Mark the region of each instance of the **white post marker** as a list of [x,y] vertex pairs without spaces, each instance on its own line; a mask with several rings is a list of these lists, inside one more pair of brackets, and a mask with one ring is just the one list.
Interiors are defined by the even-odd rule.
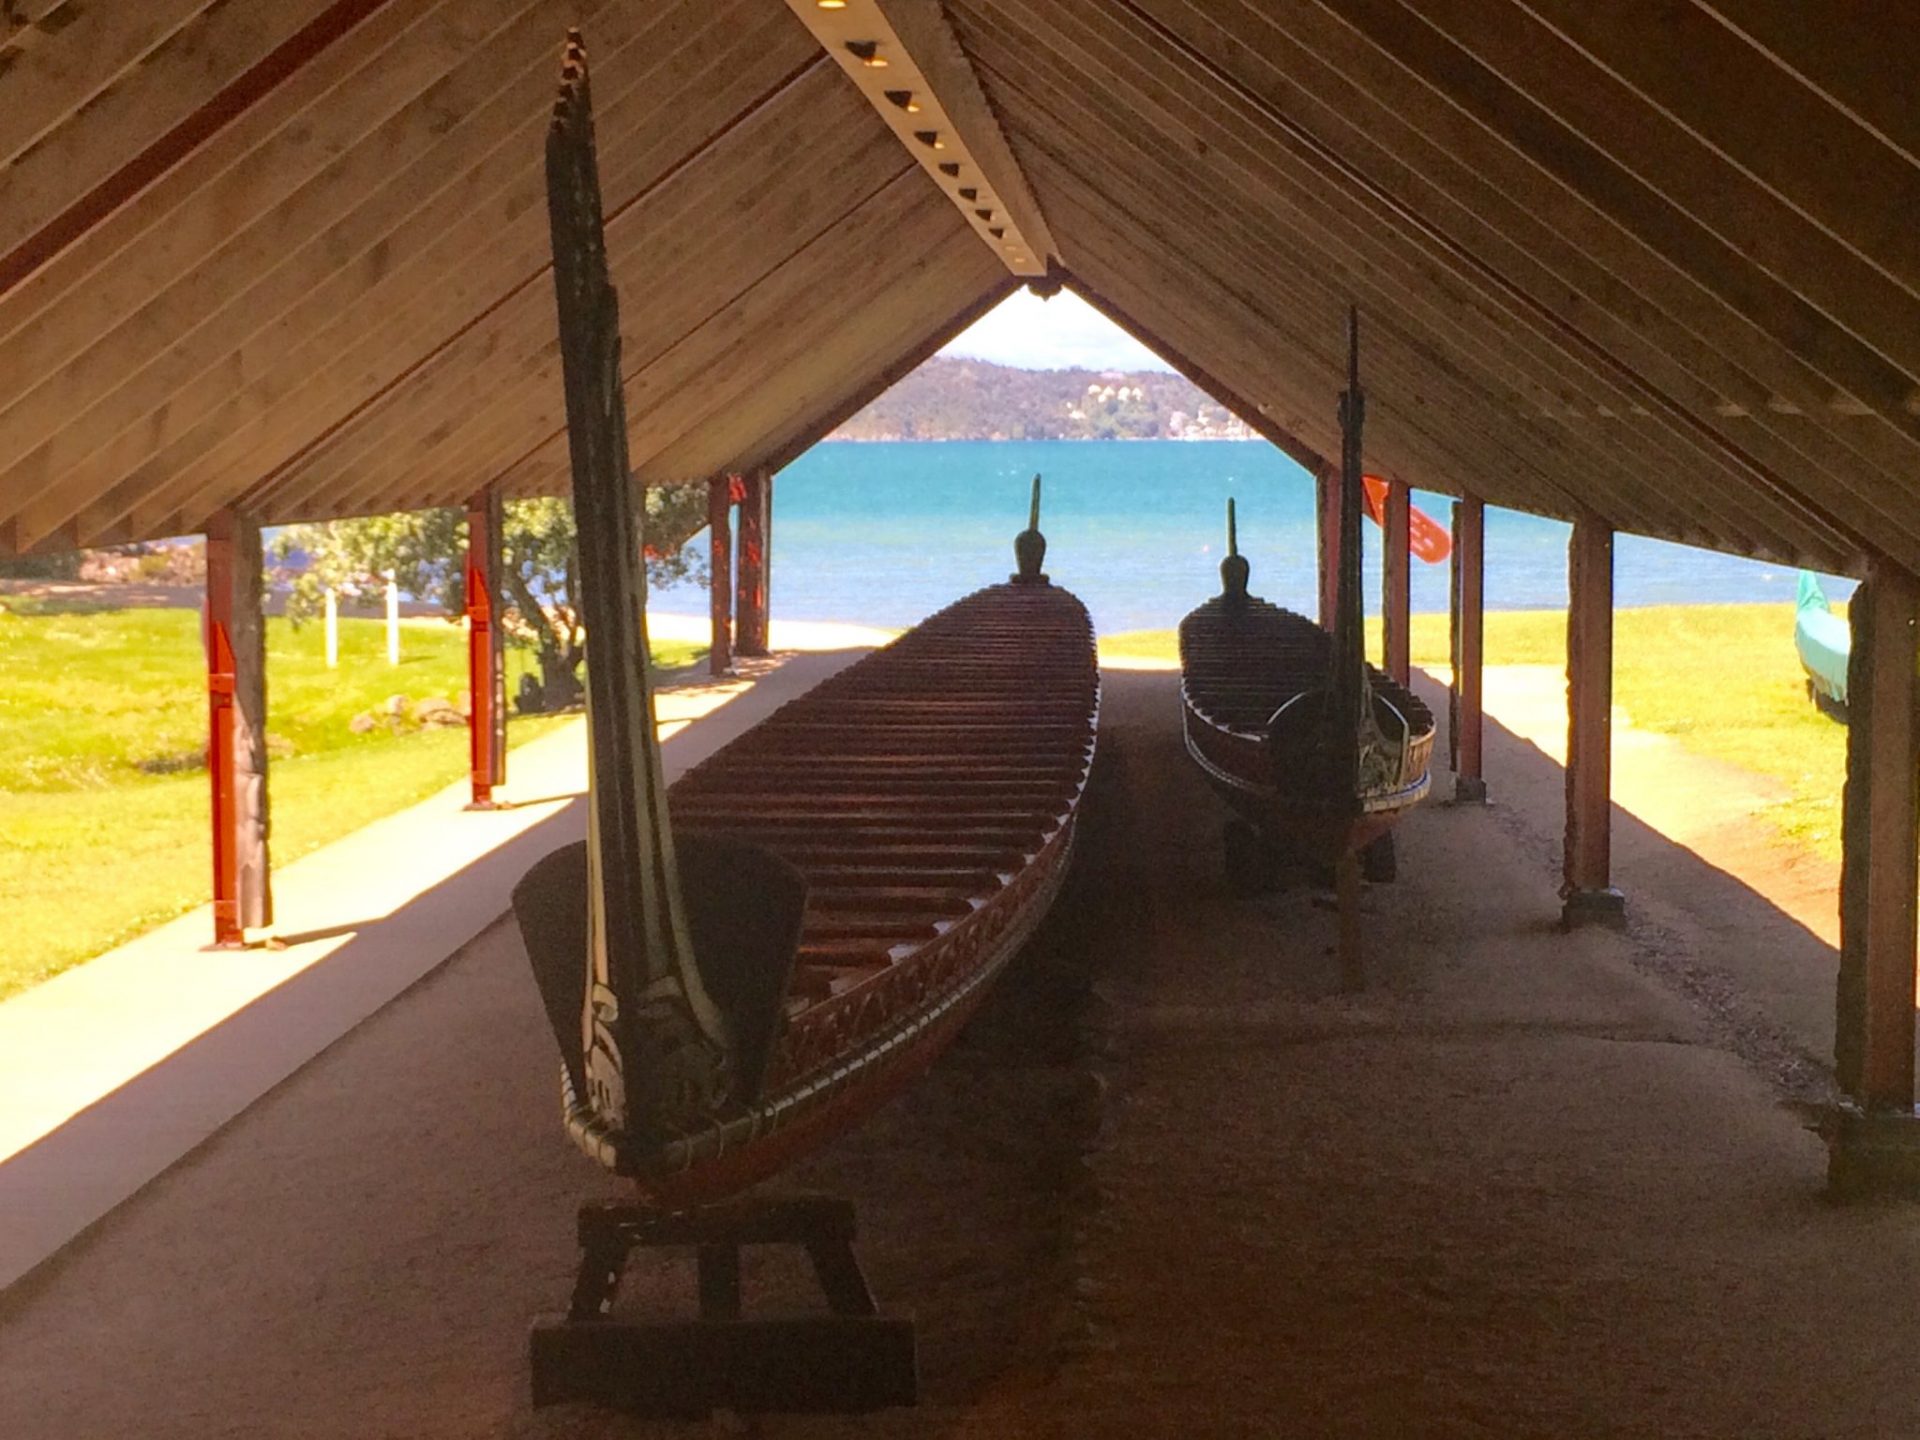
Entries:
[[324,626],[325,630],[325,655],[327,668],[337,668],[338,648],[338,627],[337,596],[334,588],[328,587],[325,592]]
[[400,662],[399,605],[397,585],[392,571],[389,575],[386,589],[387,644],[389,664],[397,666]]

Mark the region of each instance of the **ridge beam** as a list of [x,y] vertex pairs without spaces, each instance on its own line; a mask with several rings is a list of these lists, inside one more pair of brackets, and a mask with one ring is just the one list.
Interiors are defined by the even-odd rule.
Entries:
[[970,61],[936,0],[786,0],[789,8],[845,73],[971,228],[1013,275],[1025,278],[1045,277],[1059,250]]

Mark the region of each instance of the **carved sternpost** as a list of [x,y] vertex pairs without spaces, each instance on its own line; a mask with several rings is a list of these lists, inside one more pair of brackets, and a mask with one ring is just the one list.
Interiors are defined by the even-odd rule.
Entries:
[[1235,502],[1231,496],[1227,501],[1227,552],[1219,567],[1222,587],[1221,597],[1224,604],[1231,608],[1243,608],[1249,598],[1250,564],[1239,552],[1237,546],[1237,520]]
[[1341,802],[1358,806],[1360,760],[1364,737],[1373,725],[1371,691],[1366,672],[1364,648],[1364,604],[1362,598],[1362,481],[1365,398],[1360,382],[1358,310],[1349,309],[1347,384],[1339,399],[1338,417],[1342,435],[1342,457],[1338,496],[1338,547],[1334,635],[1329,682],[1327,757],[1330,783]]
[[[1338,418],[1343,437],[1338,501],[1338,562],[1335,615],[1322,755],[1330,811],[1357,817],[1362,809],[1362,757],[1381,754],[1364,651],[1364,605],[1361,597],[1363,448],[1365,397],[1360,383],[1358,310],[1349,309],[1347,384],[1339,399]],[[1335,866],[1339,930],[1337,946],[1342,988],[1351,992],[1364,987],[1365,975],[1359,924],[1360,862],[1356,853],[1344,849]]]
[[1042,476],[1036,472],[1031,483],[1029,521],[1027,528],[1016,535],[1014,545],[1017,569],[1010,577],[1012,583],[1044,585],[1050,582],[1043,569],[1047,545],[1040,527]]
[[589,977],[585,1027],[587,1101],[603,1122],[628,1134],[655,1132],[725,1099],[731,1049],[723,1019],[700,983],[686,929],[668,817],[649,677],[638,497],[629,462],[617,300],[608,272],[584,43],[576,31],[569,36],[546,156],[554,270],[580,558],[581,604],[590,648],[588,697],[591,788],[589,815]]

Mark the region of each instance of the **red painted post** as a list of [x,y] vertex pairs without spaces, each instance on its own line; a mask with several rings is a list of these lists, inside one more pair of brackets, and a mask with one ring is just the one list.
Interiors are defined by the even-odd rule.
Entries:
[[768,655],[769,625],[769,572],[772,475],[765,467],[757,467],[745,475],[740,511],[738,578],[735,618],[735,654],[746,657]]
[[1319,621],[1323,628],[1331,631],[1334,627],[1338,603],[1340,490],[1338,470],[1333,467],[1322,467],[1316,478],[1316,509],[1318,528]]
[[465,574],[466,615],[468,623],[470,772],[471,797],[468,810],[495,809],[494,788],[505,784],[507,710],[504,667],[504,630],[499,621],[498,601],[504,507],[497,492],[482,492],[470,498],[467,509],[468,541]]
[[1388,482],[1383,519],[1383,668],[1388,676],[1403,686],[1410,684],[1410,488],[1398,481]]
[[1610,767],[1613,617],[1613,530],[1601,519],[1587,514],[1576,521],[1570,541],[1568,630],[1569,732],[1566,774],[1566,824],[1562,923],[1568,928],[1590,924],[1625,926],[1624,896],[1610,884]]
[[243,946],[246,928],[271,924],[265,736],[264,634],[261,607],[263,556],[258,525],[225,509],[209,520],[206,543],[207,587],[203,632],[208,665],[209,723],[208,760],[211,798],[214,946]]
[[214,946],[229,947],[244,944],[244,927],[240,924],[234,760],[235,740],[235,659],[230,639],[233,551],[229,513],[222,512],[210,525],[206,541],[207,599],[204,627],[209,676],[209,772],[211,777]]
[[710,581],[710,673],[717,677],[732,672],[732,554],[731,509],[738,476],[722,475],[709,481]]
[[1453,690],[1455,717],[1452,730],[1455,765],[1455,797],[1458,802],[1486,803],[1487,791],[1483,767],[1484,716],[1483,707],[1484,637],[1484,501],[1469,497],[1454,503],[1453,602],[1454,623]]

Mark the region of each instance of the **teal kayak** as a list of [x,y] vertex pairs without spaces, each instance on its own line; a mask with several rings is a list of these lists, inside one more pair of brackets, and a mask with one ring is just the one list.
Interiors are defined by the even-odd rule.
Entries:
[[1801,662],[1807,674],[1810,694],[1843,708],[1847,705],[1847,677],[1851,638],[1849,624],[1833,613],[1816,574],[1802,570],[1799,577],[1795,642]]

